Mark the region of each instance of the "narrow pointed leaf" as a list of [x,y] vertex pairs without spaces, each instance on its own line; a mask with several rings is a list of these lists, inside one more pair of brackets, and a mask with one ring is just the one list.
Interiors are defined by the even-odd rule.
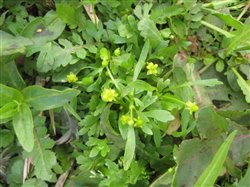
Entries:
[[237,131],[233,131],[228,137],[226,140],[220,147],[216,153],[213,159],[209,165],[206,169],[202,174],[195,185],[195,187],[199,187],[204,186],[209,187],[213,187],[214,184],[216,180],[220,173],[226,158],[229,150]]
[[229,55],[239,46],[243,43],[247,41],[250,41],[249,37],[250,33],[250,23],[249,23],[247,24],[246,24],[242,30],[238,31],[235,35],[230,41],[230,42],[226,51],[226,54]]
[[68,89],[61,91],[53,89],[48,89],[38,86],[30,86],[22,90],[22,92],[25,98],[25,102],[37,110],[47,110],[63,106],[65,104],[71,100],[79,94],[80,92],[74,89]]
[[136,142],[135,141],[135,136],[134,127],[130,126],[129,126],[128,130],[126,146],[125,146],[124,163],[124,170],[128,170],[132,161],[134,157],[135,151]]
[[137,79],[142,68],[145,63],[145,61],[147,57],[149,51],[150,45],[148,40],[144,45],[141,52],[139,59],[135,67],[133,78],[133,81],[137,80]]

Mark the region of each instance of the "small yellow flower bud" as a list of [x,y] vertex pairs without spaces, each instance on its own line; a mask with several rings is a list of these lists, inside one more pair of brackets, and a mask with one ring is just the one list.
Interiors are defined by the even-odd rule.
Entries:
[[109,89],[104,89],[102,93],[101,92],[101,97],[103,101],[107,102],[111,102],[115,100],[118,95],[114,89],[113,89],[107,88]]
[[169,39],[170,37],[170,40],[174,40],[175,36],[174,35],[170,35]]
[[157,70],[158,64],[155,64],[151,62],[148,62],[146,67],[148,71],[147,70],[147,75],[152,75],[150,74],[156,75],[158,73]]
[[133,126],[134,125],[134,121],[131,117],[128,122],[129,127],[130,126]]
[[39,28],[35,31],[38,33],[40,33],[44,30],[40,28]]
[[103,60],[102,63],[102,67],[107,67],[109,63],[109,60]]
[[144,122],[139,116],[136,120],[135,127],[142,127],[144,123]]
[[67,75],[67,80],[69,83],[73,83],[77,81],[78,79],[76,75],[77,74],[72,73],[74,72],[69,72],[71,73]]
[[169,173],[173,173],[174,171],[174,169],[173,168],[169,168],[168,171]]
[[116,48],[118,49],[115,49],[114,54],[116,56],[120,56],[121,53],[120,48]]

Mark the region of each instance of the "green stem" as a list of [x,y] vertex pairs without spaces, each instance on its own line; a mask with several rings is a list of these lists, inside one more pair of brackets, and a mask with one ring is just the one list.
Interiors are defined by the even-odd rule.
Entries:
[[181,104],[185,106],[187,104],[181,100],[174,98],[166,96],[164,97],[167,98],[167,99],[175,102]]
[[201,69],[200,69],[198,73],[201,74],[205,72],[212,64],[214,64],[215,61],[205,66]]
[[120,93],[121,91],[118,85],[111,72],[109,68],[108,69],[108,65],[106,68],[110,78],[111,78],[112,81],[115,86]]
[[55,125],[54,114],[53,110],[49,110],[49,113],[51,125],[54,135],[56,135],[56,129]]
[[185,87],[191,85],[189,83],[185,83],[177,86],[170,87],[164,91],[166,91],[166,92],[174,90],[180,88]]
[[218,32],[222,34],[228,38],[234,37],[234,35],[220,28],[205,21],[201,21],[201,25],[202,24]]
[[[250,1],[249,1],[244,8],[240,14],[237,18],[238,22],[242,17],[247,11],[250,6]],[[233,30],[233,26],[230,31],[231,33]]]
[[231,67],[231,69],[237,77],[238,78],[242,76],[238,73],[238,71],[233,67]]
[[242,17],[247,11],[250,6],[250,0],[248,3],[244,8],[241,13],[237,18],[238,22]]

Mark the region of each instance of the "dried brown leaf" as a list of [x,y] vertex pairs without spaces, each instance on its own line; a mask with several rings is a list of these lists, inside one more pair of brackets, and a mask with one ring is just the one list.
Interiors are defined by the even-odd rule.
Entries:
[[92,5],[84,5],[84,7],[87,13],[91,20],[91,21],[97,25],[98,25],[99,20],[95,13],[95,12]]

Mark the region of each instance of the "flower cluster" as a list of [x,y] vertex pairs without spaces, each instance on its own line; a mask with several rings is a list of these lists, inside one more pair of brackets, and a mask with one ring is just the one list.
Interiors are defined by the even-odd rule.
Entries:
[[122,115],[121,118],[121,123],[123,124],[127,124],[131,126],[134,124],[134,120],[133,119],[130,115],[126,114],[127,115]]
[[158,73],[157,68],[158,68],[158,64],[155,64],[151,62],[148,62],[146,67],[147,69],[147,75],[152,75],[150,74],[155,75]]
[[126,125],[137,127],[142,127],[144,123],[144,122],[140,117],[134,118],[132,117],[128,114],[124,115],[122,115],[121,118],[121,123],[125,125],[128,124]]
[[101,94],[101,97],[104,102],[110,102],[115,101],[115,100],[118,95],[114,89],[107,88],[106,90],[105,88]]
[[190,113],[191,114],[197,111],[198,111],[199,108],[196,103],[190,102],[192,101],[187,101],[185,104],[188,109],[189,109]]
[[72,83],[76,82],[78,79],[76,75],[76,74],[73,73],[73,72],[69,72],[71,73],[67,75],[67,82]]

